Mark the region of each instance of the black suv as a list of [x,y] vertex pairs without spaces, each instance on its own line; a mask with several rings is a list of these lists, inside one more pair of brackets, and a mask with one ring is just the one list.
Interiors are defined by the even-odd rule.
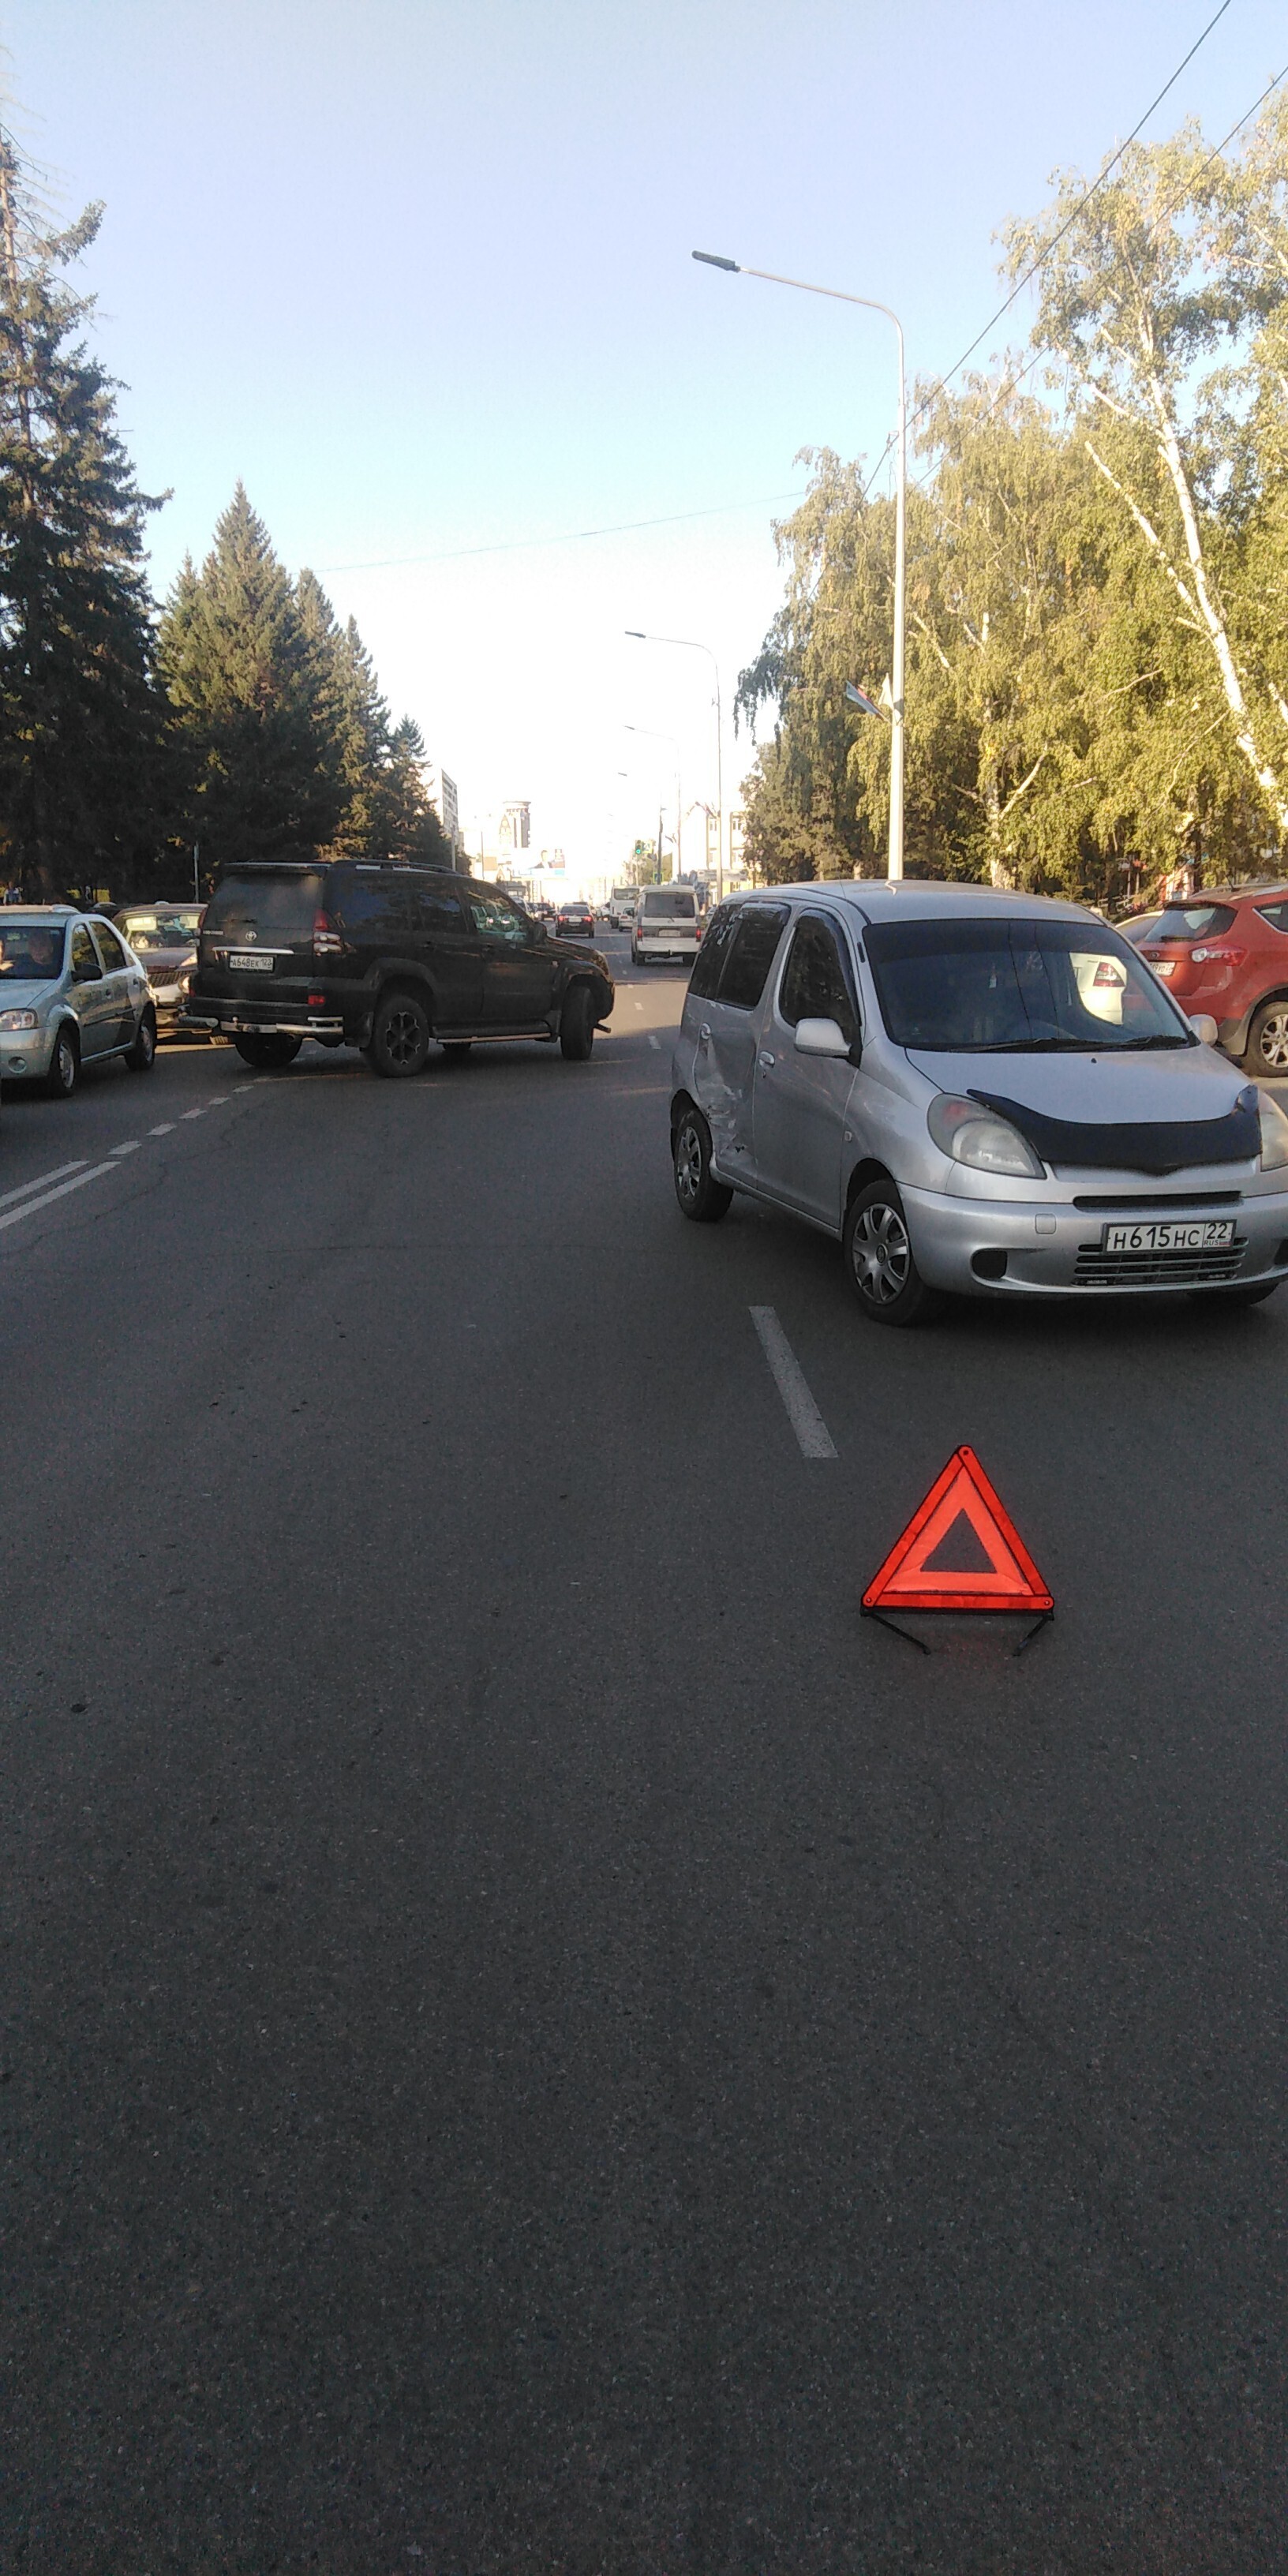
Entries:
[[224,870],[206,908],[184,1024],[229,1034],[245,1062],[263,1070],[291,1062],[306,1036],[363,1049],[376,1073],[393,1078],[418,1074],[435,1039],[450,1053],[465,1051],[474,1039],[559,1039],[565,1058],[588,1059],[596,1027],[611,1016],[616,992],[605,961],[596,950],[555,939],[498,890],[458,875],[413,867],[313,859],[238,863]]

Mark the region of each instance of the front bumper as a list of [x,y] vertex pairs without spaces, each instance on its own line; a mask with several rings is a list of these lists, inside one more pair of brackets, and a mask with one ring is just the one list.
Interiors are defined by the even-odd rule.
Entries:
[[0,1032],[0,1081],[44,1080],[50,1069],[55,1039],[55,1026],[49,1025],[32,1030],[15,1032]]
[[[1129,1198],[1123,1183],[1106,1174],[1100,1191],[1091,1180],[1079,1185],[1079,1197],[1099,1197],[1099,1208],[1077,1207],[1067,1201],[1012,1202],[945,1195],[907,1186],[900,1188],[918,1268],[927,1284],[956,1294],[1017,1296],[1159,1294],[1288,1277],[1288,1189],[1240,1195],[1236,1204],[1201,1204],[1201,1177],[1181,1175],[1175,1192]],[[1235,1244],[1227,1251],[1109,1255],[1102,1248],[1103,1228],[1110,1223],[1201,1222],[1234,1218]]]

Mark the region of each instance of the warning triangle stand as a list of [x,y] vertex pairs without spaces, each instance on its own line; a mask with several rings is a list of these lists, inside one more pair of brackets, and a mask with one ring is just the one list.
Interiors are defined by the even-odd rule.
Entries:
[[1022,1653],[1039,1628],[1054,1616],[1054,1600],[974,1451],[964,1445],[956,1449],[862,1597],[862,1614],[876,1617],[926,1653],[925,1641],[897,1625],[889,1612],[999,1612],[1035,1614],[1034,1623],[1015,1652]]

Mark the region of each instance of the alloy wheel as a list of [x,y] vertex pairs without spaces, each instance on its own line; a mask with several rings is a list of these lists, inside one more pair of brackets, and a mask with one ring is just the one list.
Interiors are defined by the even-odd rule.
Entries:
[[877,1306],[891,1305],[907,1284],[912,1265],[911,1245],[900,1211],[887,1202],[877,1202],[863,1209],[853,1235],[853,1258],[856,1281],[861,1293]]
[[418,1017],[413,1011],[396,1009],[390,1013],[385,1025],[384,1036],[385,1049],[390,1061],[400,1068],[415,1061],[420,1051],[421,1033]]
[[1288,1005],[1270,1014],[1264,1022],[1257,1041],[1258,1053],[1267,1067],[1277,1073],[1288,1072]]
[[691,1121],[685,1121],[677,1135],[675,1153],[675,1180],[678,1197],[687,1204],[695,1204],[700,1190],[702,1175],[702,1152],[701,1141],[697,1130]]

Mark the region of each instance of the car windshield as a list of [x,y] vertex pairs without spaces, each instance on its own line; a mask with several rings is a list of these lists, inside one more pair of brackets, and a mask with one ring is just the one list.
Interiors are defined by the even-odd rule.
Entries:
[[696,909],[696,901],[693,893],[680,890],[655,889],[646,891],[642,898],[642,907],[647,914],[664,918],[694,920]]
[[62,972],[64,944],[64,925],[0,918],[0,978],[13,982],[55,980]]
[[143,912],[119,918],[117,925],[136,952],[142,955],[152,952],[181,949],[196,944],[202,915],[196,907],[185,911],[171,913]]
[[868,924],[864,936],[886,1028],[893,1041],[908,1048],[969,1052],[1105,1051],[1111,1048],[1180,1047],[1195,1043],[1172,1004],[1129,944],[1100,923],[1075,921],[967,917]]

